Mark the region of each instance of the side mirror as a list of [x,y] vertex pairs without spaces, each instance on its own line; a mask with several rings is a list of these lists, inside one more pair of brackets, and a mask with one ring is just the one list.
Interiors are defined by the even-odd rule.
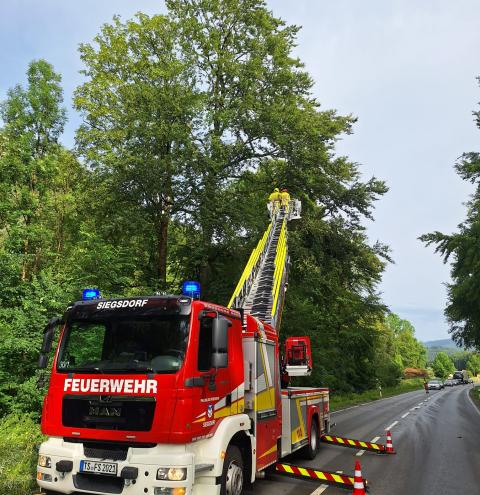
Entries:
[[227,368],[228,366],[228,353],[226,352],[222,353],[214,352],[212,355],[212,367],[217,368]]
[[62,319],[58,317],[53,317],[55,318],[50,319],[45,328],[41,350],[38,363],[38,368],[42,369],[46,368],[48,363],[48,354],[50,353],[55,333],[55,328],[59,325],[63,323]]
[[213,320],[212,329],[212,367],[217,368],[226,368],[228,365],[228,329],[231,324],[229,320],[217,317]]
[[45,332],[43,338],[42,346],[41,349],[41,353],[45,353],[47,354],[51,351],[54,335],[54,328],[48,328]]
[[41,353],[38,360],[38,368],[40,369],[44,369],[47,367],[48,363],[48,354],[42,353]]

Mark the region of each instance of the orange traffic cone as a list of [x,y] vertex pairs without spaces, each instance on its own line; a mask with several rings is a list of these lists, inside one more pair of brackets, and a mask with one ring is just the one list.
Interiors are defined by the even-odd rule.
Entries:
[[366,495],[365,487],[364,484],[362,476],[360,462],[357,460],[355,464],[354,482],[354,486],[353,495]]
[[386,437],[387,441],[386,446],[386,453],[390,454],[394,454],[396,453],[393,447],[391,432],[388,430],[386,433]]

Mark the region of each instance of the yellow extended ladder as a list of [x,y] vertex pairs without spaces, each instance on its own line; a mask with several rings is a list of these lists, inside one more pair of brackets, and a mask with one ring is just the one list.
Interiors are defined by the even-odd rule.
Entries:
[[261,320],[271,324],[277,329],[280,325],[285,292],[288,278],[289,257],[288,252],[288,235],[287,224],[290,219],[300,218],[301,205],[299,201],[293,199],[289,204],[271,212],[271,221],[257,245],[252,252],[227,307],[242,308],[247,313],[257,317]]

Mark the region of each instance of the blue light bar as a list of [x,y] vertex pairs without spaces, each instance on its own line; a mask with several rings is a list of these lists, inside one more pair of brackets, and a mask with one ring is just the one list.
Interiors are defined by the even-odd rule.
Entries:
[[84,289],[82,293],[82,299],[85,300],[90,300],[99,299],[100,297],[100,293],[99,289],[93,288],[87,288],[89,289]]
[[201,290],[200,283],[195,281],[185,281],[182,285],[182,295],[184,295],[192,297],[192,298],[199,299]]

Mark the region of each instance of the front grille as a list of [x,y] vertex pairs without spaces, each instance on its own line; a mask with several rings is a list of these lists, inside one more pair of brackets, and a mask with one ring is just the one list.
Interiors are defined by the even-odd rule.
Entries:
[[117,477],[94,474],[87,474],[81,473],[73,476],[73,480],[75,488],[94,492],[117,494],[120,494],[123,490],[124,486],[124,482],[123,478]]
[[119,461],[126,460],[128,451],[128,445],[120,445],[118,446],[109,444],[95,443],[93,444],[85,442],[84,445],[84,455],[89,458],[102,459],[108,460]]
[[140,431],[149,431],[152,425],[155,408],[155,399],[150,397],[112,396],[106,397],[100,396],[65,395],[62,402],[62,424],[67,427],[86,428],[109,430]]

